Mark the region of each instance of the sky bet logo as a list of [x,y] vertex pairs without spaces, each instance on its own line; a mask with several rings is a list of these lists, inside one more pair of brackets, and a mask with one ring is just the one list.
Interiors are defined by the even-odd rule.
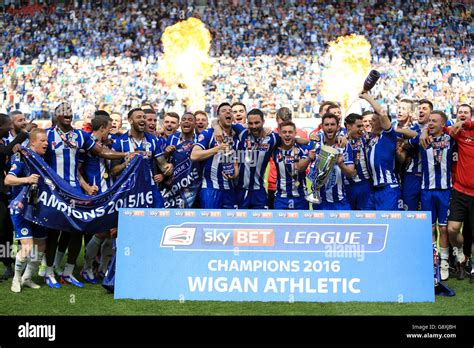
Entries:
[[275,235],[273,229],[214,229],[204,228],[203,231],[202,243],[206,245],[229,246],[274,246],[275,242]]

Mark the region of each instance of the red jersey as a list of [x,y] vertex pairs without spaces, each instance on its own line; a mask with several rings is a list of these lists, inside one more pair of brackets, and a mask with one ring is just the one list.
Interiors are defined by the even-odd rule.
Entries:
[[453,177],[453,188],[458,191],[470,196],[474,196],[474,121],[465,121],[463,128],[457,135],[453,135],[453,137],[456,141],[458,148],[458,158],[455,175]]
[[317,128],[316,128],[310,132],[309,136],[311,137],[311,135],[316,134],[322,129],[322,123],[320,123]]

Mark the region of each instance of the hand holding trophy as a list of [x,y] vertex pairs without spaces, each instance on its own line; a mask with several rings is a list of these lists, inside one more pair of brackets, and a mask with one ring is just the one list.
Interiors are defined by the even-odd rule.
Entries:
[[322,145],[319,153],[316,159],[315,166],[315,170],[313,182],[312,187],[313,192],[305,196],[305,199],[310,202],[316,204],[321,204],[321,199],[319,193],[320,188],[325,185],[334,166],[339,155],[339,151],[338,150],[326,145]]
[[[322,145],[319,153],[316,159],[312,186],[313,192],[304,197],[305,199],[311,203],[320,204],[321,200],[319,193],[320,188],[325,185],[333,168],[337,161],[339,156],[339,152],[338,150],[326,145]],[[380,78],[380,73],[375,70],[371,70],[364,82],[362,94],[365,94],[372,89]]]

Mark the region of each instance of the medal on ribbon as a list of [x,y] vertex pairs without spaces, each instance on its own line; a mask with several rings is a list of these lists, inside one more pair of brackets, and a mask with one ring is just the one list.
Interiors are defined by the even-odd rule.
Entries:
[[249,137],[248,136],[246,140],[245,153],[245,161],[246,163],[250,163],[251,162],[250,151],[253,151],[252,147],[252,143]]
[[433,153],[434,161],[436,166],[440,166],[443,158],[444,145],[444,141],[442,140],[437,141],[433,142]]
[[296,162],[300,161],[299,160],[299,155],[295,153],[295,146],[291,151],[290,161],[291,175],[291,176],[295,183],[295,186],[297,189],[300,185],[300,183],[298,179],[298,172],[296,168]]

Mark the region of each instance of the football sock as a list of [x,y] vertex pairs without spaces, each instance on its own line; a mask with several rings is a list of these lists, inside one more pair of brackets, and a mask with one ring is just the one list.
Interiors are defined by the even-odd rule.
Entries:
[[47,277],[51,276],[54,276],[54,267],[52,266],[48,266],[47,265],[46,270],[45,276]]
[[44,252],[38,252],[36,253],[31,255],[30,260],[29,258],[28,262],[23,278],[26,279],[31,279],[33,274],[38,271],[39,266],[44,254]]
[[27,264],[27,258],[24,258],[22,257],[20,252],[19,251],[16,255],[15,264],[14,279],[19,281],[21,278],[21,276]]
[[461,263],[465,261],[465,257],[463,252],[463,248],[461,247],[462,248],[453,247],[453,253],[456,257],[456,261]]
[[112,239],[108,238],[107,237],[102,245],[101,250],[101,258],[99,267],[99,271],[101,271],[104,273],[107,271],[108,265],[111,259],[113,254],[113,250]]
[[64,257],[65,253],[58,250],[59,251],[56,251],[54,262],[54,268],[59,268]]
[[92,268],[92,265],[93,261],[97,255],[98,252],[102,241],[94,235],[87,245],[86,247],[85,256],[85,262],[84,269],[87,270]]
[[74,269],[75,265],[73,264],[66,263],[64,268],[63,275],[64,276],[68,276],[72,275],[72,273]]
[[440,247],[440,256],[442,260],[448,260],[449,258],[449,248],[446,248]]

